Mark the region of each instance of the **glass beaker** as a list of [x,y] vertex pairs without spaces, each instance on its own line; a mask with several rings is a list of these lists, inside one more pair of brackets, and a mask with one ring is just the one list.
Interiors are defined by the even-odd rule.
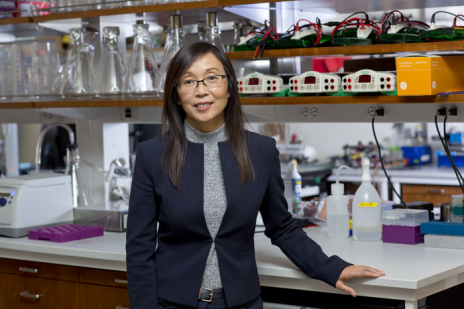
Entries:
[[204,21],[199,21],[198,24],[198,30],[199,42],[204,42],[206,39],[206,22]]
[[222,44],[222,40],[220,32],[218,28],[217,13],[215,12],[208,12],[207,14],[207,18],[206,25],[207,23],[205,42],[209,43],[215,46],[225,52],[225,48],[223,42]]
[[49,94],[53,92],[53,84],[57,77],[58,73],[58,59],[57,46],[55,40],[39,40],[32,43],[32,74],[30,78],[30,94],[32,95]]
[[159,85],[156,90],[160,93],[164,93],[164,89],[167,70],[172,59],[176,54],[183,46],[183,35],[182,24],[180,15],[172,15],[170,19],[170,23],[171,27],[170,32],[166,41],[163,58],[161,65],[160,74]]
[[133,26],[134,30],[134,42],[127,73],[123,88],[123,92],[136,96],[149,95],[156,95],[156,87],[158,86],[159,76],[159,70],[153,54],[152,47],[153,45],[150,39],[149,30],[149,25],[144,23],[142,21],[139,21]]
[[105,27],[103,30],[103,51],[102,51],[96,77],[95,90],[99,97],[113,97],[121,92],[124,84],[124,80],[127,70],[122,52],[119,43],[119,36],[120,32],[119,27]]
[[0,101],[10,101],[12,93],[12,44],[0,44],[0,72],[3,72],[0,75]]
[[60,84],[58,92],[65,97],[78,96],[82,98],[88,98],[94,89],[95,77],[93,69],[93,62],[95,46],[95,43],[98,33],[95,29],[87,27],[85,28],[76,28],[70,29],[70,34],[72,42],[72,48],[62,72],[58,79]]

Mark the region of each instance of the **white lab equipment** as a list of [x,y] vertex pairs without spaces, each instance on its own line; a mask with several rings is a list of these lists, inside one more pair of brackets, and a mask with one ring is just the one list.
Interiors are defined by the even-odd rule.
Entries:
[[370,167],[370,160],[366,157],[362,157],[362,183],[356,192],[354,197],[352,206],[353,226],[353,239],[359,241],[378,241],[382,239],[381,215],[382,207],[380,196],[374,187],[371,182]]
[[267,75],[259,73],[253,73],[245,76],[241,78],[237,79],[239,94],[276,94],[284,90],[288,89],[289,86],[284,84],[282,77],[271,75]]
[[379,72],[371,70],[360,70],[358,72],[344,76],[342,80],[343,92],[355,92],[353,93],[362,92],[394,92],[397,88],[396,79],[396,75],[392,73],[388,72]]
[[73,223],[73,211],[71,181],[71,175],[48,173],[43,173],[4,178],[0,178],[0,235],[11,237],[20,237],[27,236],[29,230],[50,226]]
[[290,93],[334,93],[338,92],[341,88],[341,77],[336,74],[330,73],[321,73],[313,71],[309,71],[302,74],[293,77],[289,80],[290,86]]

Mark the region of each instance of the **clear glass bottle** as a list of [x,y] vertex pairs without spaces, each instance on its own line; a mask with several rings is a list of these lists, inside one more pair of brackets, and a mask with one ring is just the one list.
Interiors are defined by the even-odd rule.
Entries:
[[145,95],[156,95],[156,87],[158,86],[159,76],[159,70],[152,51],[152,44],[149,33],[149,25],[144,23],[143,21],[139,21],[133,26],[134,30],[134,42],[127,73],[123,88],[123,92],[138,97]]
[[208,12],[207,14],[207,18],[206,25],[207,23],[205,42],[207,42],[217,47],[225,52],[225,49],[218,26],[217,13],[215,12]]
[[199,42],[204,42],[206,39],[206,22],[204,21],[199,21],[198,24],[198,30]]
[[172,59],[176,54],[183,46],[183,34],[181,16],[179,15],[172,15],[170,19],[170,23],[171,27],[170,32],[166,41],[163,58],[161,65],[160,74],[159,85],[157,88],[158,93],[164,93],[165,80],[167,71],[170,63]]
[[124,84],[124,80],[127,70],[122,52],[119,43],[119,38],[120,32],[119,27],[105,27],[103,30],[103,43],[102,41],[103,48],[96,76],[95,90],[96,96],[107,98],[116,96],[121,93]]
[[59,67],[58,59],[57,46],[55,40],[38,40],[33,42],[32,47],[32,75],[30,79],[30,95],[44,95],[53,93],[53,84],[57,77],[58,73],[58,65]]
[[66,63],[60,75],[57,80],[59,84],[58,92],[65,97],[78,96],[81,98],[88,98],[92,92],[93,93],[95,81],[95,75],[93,69],[95,43],[98,33],[95,29],[87,27],[85,28],[74,28],[70,30],[70,34],[72,42],[72,48],[70,52]]

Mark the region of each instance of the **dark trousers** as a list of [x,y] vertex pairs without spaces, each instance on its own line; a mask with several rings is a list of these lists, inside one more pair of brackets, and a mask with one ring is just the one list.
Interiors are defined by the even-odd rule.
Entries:
[[[199,300],[197,304],[196,309],[263,309],[263,302],[260,296],[254,300],[243,305],[231,308],[228,308],[226,304],[225,299],[214,299],[210,302],[206,302]],[[188,307],[181,305],[177,305],[173,303],[158,298],[158,309],[193,309],[193,307]]]

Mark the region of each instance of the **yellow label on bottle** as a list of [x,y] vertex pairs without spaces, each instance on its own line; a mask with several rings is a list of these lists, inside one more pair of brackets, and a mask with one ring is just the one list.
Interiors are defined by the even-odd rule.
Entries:
[[377,207],[378,203],[370,203],[362,202],[364,203],[360,203],[359,206],[360,207]]

